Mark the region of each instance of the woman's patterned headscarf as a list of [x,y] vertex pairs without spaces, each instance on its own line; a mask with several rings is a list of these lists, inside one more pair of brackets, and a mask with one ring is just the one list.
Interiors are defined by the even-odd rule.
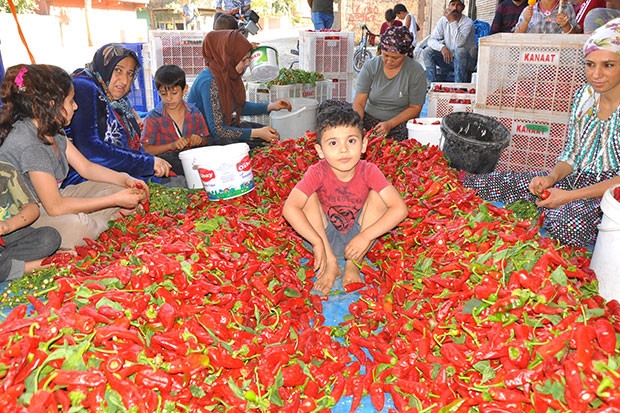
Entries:
[[590,53],[597,50],[605,50],[613,53],[620,54],[620,18],[616,18],[608,22],[594,31],[585,43],[583,49],[585,57]]
[[128,140],[130,149],[140,150],[140,127],[132,105],[127,97],[131,90],[124,96],[117,100],[113,98],[109,91],[109,84],[115,68],[119,62],[127,57],[131,57],[136,61],[135,73],[137,74],[141,66],[141,62],[136,53],[122,44],[118,43],[111,43],[100,47],[95,53],[92,62],[88,63],[85,69],[75,71],[73,76],[83,74],[95,79],[101,88],[105,95],[109,104],[120,118],[127,131]]
[[413,58],[413,52],[414,48],[413,43],[413,35],[406,26],[391,26],[381,35],[380,44],[381,49],[389,52],[403,54]]

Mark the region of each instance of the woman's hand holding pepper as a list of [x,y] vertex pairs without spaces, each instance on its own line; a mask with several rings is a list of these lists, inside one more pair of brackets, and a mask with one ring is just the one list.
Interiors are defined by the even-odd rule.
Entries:
[[540,198],[540,194],[545,190],[553,186],[555,182],[551,176],[547,175],[542,176],[536,176],[530,181],[529,188],[530,193]]
[[280,137],[280,135],[277,130],[269,126],[264,127],[252,130],[256,133],[254,136],[258,137],[263,140],[270,143],[278,141]]
[[375,126],[374,131],[376,135],[382,136],[386,136],[391,131],[392,127],[389,122],[390,121],[383,121],[385,122],[380,122]]
[[169,172],[171,168],[171,164],[166,161],[163,159],[158,157],[154,157],[154,175],[158,177],[168,176]]
[[147,183],[141,180],[128,176],[126,180],[125,187],[129,189],[133,189],[136,192],[142,192],[146,195],[144,199],[148,199],[150,197],[150,193],[149,188]]

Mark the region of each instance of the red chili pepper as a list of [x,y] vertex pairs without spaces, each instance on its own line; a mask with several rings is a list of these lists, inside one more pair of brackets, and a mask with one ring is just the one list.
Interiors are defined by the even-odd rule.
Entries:
[[347,292],[352,292],[363,288],[367,285],[363,282],[353,282],[355,283],[350,283],[345,285],[343,289]]
[[0,246],[5,247],[6,247],[6,244],[3,239],[1,235],[0,238]]
[[171,386],[171,378],[168,374],[163,371],[159,369],[154,370],[152,369],[145,369],[136,373],[135,382],[138,386],[142,386],[149,389],[156,389],[161,392],[166,393],[170,390]]
[[106,379],[102,372],[97,370],[86,371],[72,370],[57,370],[53,379],[56,384],[62,386],[78,386],[95,387],[103,385],[106,383]]
[[584,369],[591,364],[594,352],[593,341],[596,337],[596,333],[594,327],[588,324],[585,325],[581,323],[577,325],[574,336],[576,343],[575,363],[579,368]]
[[545,200],[550,197],[550,191],[546,189],[542,191],[541,191],[539,195],[540,199]]
[[382,383],[376,381],[372,381],[369,386],[368,391],[371,401],[376,411],[380,411],[383,409],[385,402],[385,395]]
[[609,320],[605,318],[600,318],[595,321],[594,326],[598,343],[602,350],[609,354],[614,354],[616,349],[617,341],[615,330],[613,326]]

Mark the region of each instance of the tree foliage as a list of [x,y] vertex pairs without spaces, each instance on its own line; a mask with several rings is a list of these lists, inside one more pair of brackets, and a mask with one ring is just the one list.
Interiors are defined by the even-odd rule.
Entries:
[[[13,0],[17,14],[34,14],[37,9],[38,11],[38,2],[34,0]],[[0,11],[2,12],[11,13],[10,6],[9,8],[8,0],[0,0]]]

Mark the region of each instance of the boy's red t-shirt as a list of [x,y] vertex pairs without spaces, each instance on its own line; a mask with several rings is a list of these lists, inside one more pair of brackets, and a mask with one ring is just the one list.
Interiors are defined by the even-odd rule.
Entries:
[[331,223],[342,233],[346,233],[353,225],[368,196],[371,189],[378,193],[391,184],[377,166],[369,162],[361,160],[356,167],[354,177],[348,182],[342,182],[335,175],[326,160],[322,159],[317,163],[309,167],[303,178],[297,183],[296,187],[309,197],[316,192],[325,213]]

